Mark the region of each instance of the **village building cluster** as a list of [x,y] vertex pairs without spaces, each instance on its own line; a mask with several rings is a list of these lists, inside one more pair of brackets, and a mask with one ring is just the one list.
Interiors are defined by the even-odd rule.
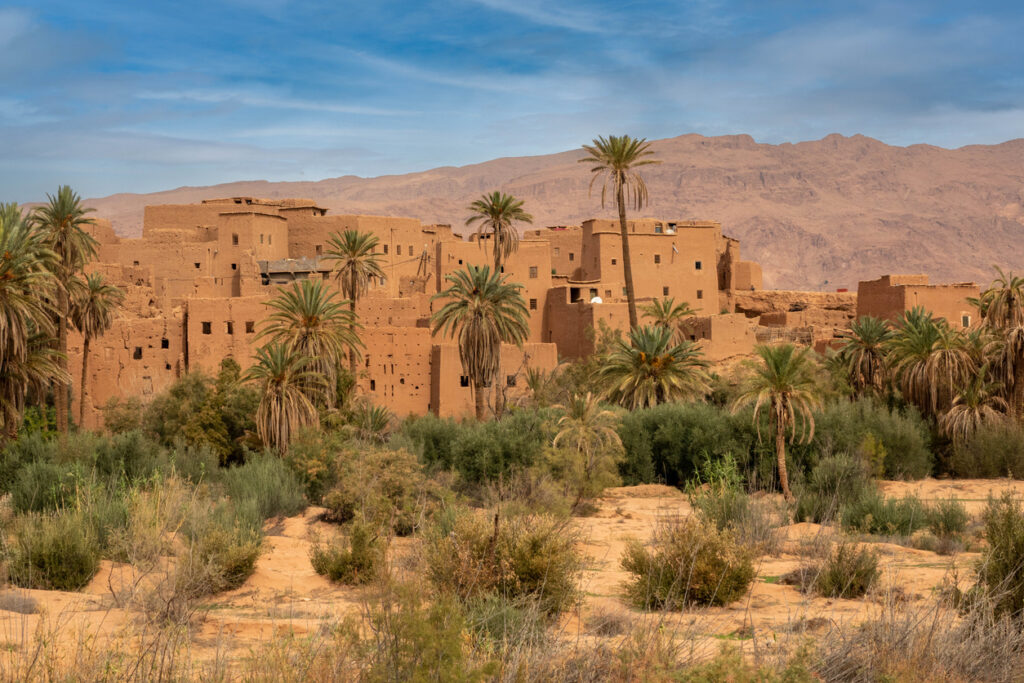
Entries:
[[[99,218],[90,230],[99,243],[98,258],[88,267],[125,289],[128,298],[110,330],[91,344],[85,427],[102,424],[102,408],[112,397],[153,396],[192,369],[215,373],[222,359],[231,356],[244,368],[250,367],[269,300],[283,287],[301,278],[320,278],[337,287],[326,252],[330,234],[351,229],[376,234],[383,277],[356,304],[364,348],[356,390],[398,415],[434,413],[446,417],[473,413],[469,379],[463,375],[456,342],[431,332],[430,316],[443,303],[431,298],[446,287],[445,276],[467,265],[493,262],[486,236],[463,238],[448,225],[429,225],[412,218],[330,214],[312,200],[233,197],[186,205],[147,206],[141,238],[119,238],[109,223]],[[861,284],[860,295],[764,291],[760,265],[741,259],[739,241],[723,235],[720,223],[712,222],[642,219],[628,221],[636,296],[640,304],[669,296],[697,311],[685,330],[712,362],[747,355],[757,343],[784,340],[823,345],[839,336],[856,314],[891,318],[918,303],[953,322],[969,327],[971,311],[965,299],[978,293],[975,285],[933,286],[925,276],[890,276]],[[525,391],[525,369],[551,370],[560,362],[592,354],[598,328],[629,329],[618,222],[594,219],[577,226],[559,226],[527,231],[502,269],[509,281],[519,283],[530,314],[530,335],[522,347],[503,346],[500,378],[508,400]],[[73,335],[68,346],[72,376],[80,376],[82,341]]]

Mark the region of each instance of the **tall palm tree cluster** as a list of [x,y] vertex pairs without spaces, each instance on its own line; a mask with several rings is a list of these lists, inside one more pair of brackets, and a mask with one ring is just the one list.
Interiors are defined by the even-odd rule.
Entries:
[[85,274],[85,268],[95,255],[97,243],[85,228],[93,222],[87,215],[91,210],[83,206],[80,198],[69,186],[61,186],[55,195],[47,195],[47,203],[28,213],[15,204],[0,204],[0,417],[3,439],[16,439],[30,396],[43,403],[52,387],[58,432],[67,434],[70,422],[71,377],[68,371],[67,354],[69,326],[73,325],[83,336],[83,361],[79,421],[84,420],[87,385],[89,343],[111,327],[115,311],[125,297],[121,290],[106,283],[100,273]]
[[942,433],[954,443],[962,444],[981,426],[1007,419],[1024,420],[1024,279],[996,268],[996,278],[974,303],[980,313],[980,324],[966,330],[957,328],[919,307],[905,313],[892,323],[867,316],[854,322],[837,359],[839,367],[845,375],[854,396],[873,395],[890,399],[901,399],[915,406],[926,416],[934,420]]

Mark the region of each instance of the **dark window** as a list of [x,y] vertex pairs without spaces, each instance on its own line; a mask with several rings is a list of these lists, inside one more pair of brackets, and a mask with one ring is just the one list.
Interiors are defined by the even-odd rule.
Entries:
[[264,242],[264,234],[260,234],[260,243],[263,244]]
[[133,358],[136,360],[142,359],[142,347],[135,347],[134,350],[133,354]]
[[537,310],[537,299],[532,297],[529,301],[529,309],[532,310]]
[[532,278],[537,278],[538,276],[538,267],[536,266],[530,266],[529,269],[529,277]]
[[245,330],[246,334],[250,334],[254,333],[254,329],[255,325],[254,321],[245,321]]
[[574,261],[574,253],[570,252],[569,255],[569,261]]
[[405,383],[405,378],[403,377],[402,379],[401,377],[399,381],[400,385],[404,385]]
[[315,248],[315,252],[317,256],[322,255],[322,245],[316,245]]
[[162,338],[161,341],[161,348],[164,349],[168,349],[169,347],[169,340],[166,338]]
[[208,321],[204,321],[202,324],[202,332],[205,336],[211,334],[212,330],[212,323]]
[[696,298],[698,299],[702,299],[703,297],[703,290],[697,290],[696,294]]
[[509,387],[516,387],[516,379],[517,381],[516,375],[507,375],[506,380],[506,385]]
[[656,264],[660,264],[661,262],[661,258],[660,254],[656,254],[655,256],[654,254],[654,263]]
[[141,263],[137,260],[133,261],[133,263],[134,266],[139,266],[140,264]]
[[591,299],[592,299],[598,296],[598,290],[595,288],[590,288],[589,292],[590,294]]
[[383,252],[386,256],[388,254],[389,250],[389,245],[385,244],[384,246],[383,244]]
[[370,389],[371,391],[375,391],[376,385],[375,381],[376,380],[372,379],[370,381]]
[[268,244],[272,244],[272,235],[268,235]]
[[656,224],[655,227],[654,232],[657,234],[663,234],[663,226],[660,224]]
[[611,290],[605,290],[605,296],[606,298],[610,298],[611,296]]
[[402,253],[401,245],[397,245],[396,248],[396,255],[399,255],[399,257]]
[[558,247],[554,247],[553,251],[553,255],[555,256],[559,256],[560,254],[560,248]]
[[469,387],[469,377],[465,375],[461,375],[463,376],[460,376],[460,386],[463,387]]
[[233,234],[232,237],[232,244],[234,245],[238,245],[239,243],[239,238],[238,234]]
[[612,258],[611,261],[611,265],[615,266],[616,264],[617,266],[617,260],[616,258]]
[[233,270],[237,270],[237,263],[232,263],[231,265],[231,269]]
[[226,324],[226,331],[228,335],[233,335],[233,322],[231,321],[227,321]]
[[195,268],[198,269],[200,268],[200,264],[199,262],[195,262],[194,265]]
[[411,257],[413,254],[413,246],[411,245],[409,245],[408,249],[408,253]]
[[669,287],[667,286],[665,286],[661,289],[663,289],[663,296],[668,296],[669,294]]
[[169,363],[165,363],[165,369],[167,370],[171,370],[172,368],[171,364]]
[[969,315],[963,315],[962,318],[961,323],[962,321],[962,327],[967,328],[970,326],[971,319]]
[[695,264],[695,269],[698,270],[702,270],[702,262],[700,261],[696,261]]

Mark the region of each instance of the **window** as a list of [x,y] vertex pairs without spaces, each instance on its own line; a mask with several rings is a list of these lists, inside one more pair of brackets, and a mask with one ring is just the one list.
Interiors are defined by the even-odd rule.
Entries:
[[702,270],[702,262],[698,260],[698,261],[695,262],[695,269],[698,270]]
[[322,255],[322,253],[323,245],[318,244],[316,245],[315,246],[315,254],[318,256]]
[[172,368],[171,364],[165,362],[165,369],[167,370],[171,370]]
[[569,255],[569,262],[574,261],[574,253],[570,252]]
[[210,335],[212,331],[212,323],[208,321],[204,321],[202,324],[202,334],[206,335]]
[[598,290],[595,288],[590,288],[589,292],[591,299],[596,298],[598,295]]
[[966,328],[970,327],[971,319],[970,315],[962,315],[961,321],[962,325],[962,327]]
[[162,338],[161,341],[161,348],[164,349],[168,349],[169,347],[169,340],[166,338]]
[[459,265],[462,265],[463,264],[463,260],[461,259],[459,259],[458,262]]
[[237,263],[232,263],[231,265],[231,269],[233,270],[237,270]]
[[558,247],[554,247],[553,250],[553,255],[555,256],[559,256],[560,254],[560,248]]
[[506,385],[509,387],[516,387],[516,375],[507,375],[506,380]]
[[529,309],[532,310],[537,310],[537,303],[538,303],[536,298],[531,298],[529,301]]
[[264,234],[260,234],[260,243],[263,244],[264,242]]
[[389,250],[389,245],[385,244],[383,246],[383,251],[384,255],[387,255]]
[[663,226],[659,223],[660,224],[656,224],[654,230],[655,234],[663,234]]
[[654,263],[656,264],[660,264],[661,262],[661,255],[659,254],[655,254],[654,257]]
[[245,334],[253,334],[255,330],[255,325],[254,321],[245,321]]
[[400,256],[402,253],[401,245],[397,245],[396,250],[396,255]]
[[133,355],[134,360],[138,360],[142,359],[142,347],[135,347],[134,350]]
[[201,262],[194,262],[194,267],[197,269],[199,269],[201,264],[199,263]]
[[611,290],[605,290],[605,296],[606,298],[610,298],[611,296]]
[[668,286],[664,286],[662,289],[663,291],[663,296],[668,296],[669,294],[669,288]]
[[141,263],[137,260],[133,261],[133,263],[134,266],[139,266],[140,264]]
[[234,334],[233,329],[233,322],[231,321],[227,321],[226,324],[226,331],[228,335],[232,335]]
[[530,266],[529,269],[529,277],[532,278],[537,278],[538,276],[538,267],[536,266]]
[[268,245],[271,244],[272,244],[272,234],[270,235],[268,235]]
[[375,379],[371,379],[370,382],[370,389],[371,391],[375,391],[376,387]]
[[703,290],[697,290],[696,293],[696,297],[698,300],[703,299]]
[[411,257],[414,254],[413,247],[414,246],[410,245],[408,247],[408,253]]
[[238,246],[239,242],[239,238],[238,234],[232,234],[232,245]]
[[365,357],[365,367],[368,368],[370,367],[370,356],[368,353]]
[[624,296],[628,296],[627,293],[627,289],[628,288],[624,287],[622,289],[622,295]]
[[612,258],[611,261],[611,265],[613,266],[617,265],[617,260],[616,258]]
[[460,386],[463,387],[469,387],[469,377],[465,375],[461,375],[463,376],[460,376]]

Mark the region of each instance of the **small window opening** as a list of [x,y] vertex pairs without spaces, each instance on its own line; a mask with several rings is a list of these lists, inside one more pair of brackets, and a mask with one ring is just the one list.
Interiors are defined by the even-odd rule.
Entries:
[[668,286],[664,286],[662,289],[663,293],[663,296],[668,296],[669,294],[670,289]]
[[660,254],[656,254],[655,256],[654,254],[654,263],[656,264],[660,264],[661,262],[661,256]]
[[385,244],[383,246],[383,254],[386,255],[389,253],[389,245]]
[[574,253],[570,252],[569,255],[569,262],[574,261]]
[[699,300],[699,299],[703,299],[703,290],[697,290],[696,294],[696,298]]
[[245,334],[253,334],[255,331],[255,325],[254,321],[245,321]]
[[322,255],[322,251],[323,245],[317,244],[319,245],[315,245],[315,254],[318,256]]
[[517,379],[516,375],[507,375],[506,380],[506,385],[509,387],[515,387],[516,385]]
[[133,355],[134,360],[138,360],[142,359],[142,347],[135,347],[134,350]]
[[967,328],[970,327],[971,319],[970,315],[962,315],[961,323],[963,328]]
[[199,263],[201,262],[194,262],[194,267],[197,269],[199,269],[201,264]]
[[167,370],[171,370],[172,368],[171,364],[165,362],[165,369]]
[[264,244],[264,234],[260,234],[260,243],[263,244]]
[[376,384],[375,379],[371,379],[370,382],[370,390],[374,392],[376,388]]
[[536,298],[531,298],[529,301],[529,309],[532,310],[537,310],[537,303],[538,303]]
[[663,226],[660,224],[656,224],[654,230],[655,234],[663,234]]
[[161,348],[164,349],[168,349],[169,347],[169,340],[166,338],[162,338],[161,341]]
[[133,261],[133,265],[136,266],[136,267],[140,265],[140,262],[138,260],[134,260],[136,261]]
[[202,321],[202,332],[205,336],[211,334],[212,330],[212,323],[208,321]]
[[463,387],[469,387],[469,377],[465,375],[461,375],[460,378],[460,386]]
[[553,255],[555,256],[559,256],[560,254],[560,248],[558,247],[554,247],[553,250]]
[[529,269],[529,277],[532,278],[537,278],[538,276],[538,267],[536,266],[530,266]]
[[232,244],[236,246],[239,244],[239,238],[238,234],[232,234]]
[[698,270],[702,270],[702,262],[700,261],[696,261],[695,264],[695,269]]
[[402,254],[402,252],[401,245],[397,245],[396,248],[396,255],[401,256]]
[[232,335],[234,334],[233,329],[233,322],[231,321],[227,321],[226,324],[226,331],[228,335]]
[[617,265],[617,260],[616,258],[612,258],[611,261],[611,265],[613,266]]
[[231,269],[233,270],[237,270],[237,263],[232,263],[231,265]]
[[404,378],[400,378],[399,383],[402,385],[406,384],[405,383],[405,378],[403,377]]

